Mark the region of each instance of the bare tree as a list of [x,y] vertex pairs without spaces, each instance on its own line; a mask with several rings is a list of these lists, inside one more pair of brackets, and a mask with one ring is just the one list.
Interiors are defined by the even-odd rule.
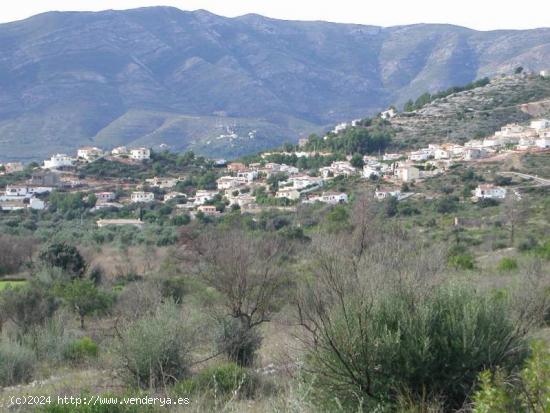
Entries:
[[514,199],[513,197],[507,197],[503,204],[502,211],[502,216],[505,224],[508,230],[510,237],[510,242],[512,245],[514,244],[517,227],[522,224],[526,220],[527,214],[526,208],[523,201]]
[[[285,269],[285,263],[293,251],[290,241],[274,236],[256,236],[239,229],[233,229],[223,232],[207,231],[194,240],[188,250],[200,277],[209,285],[217,290],[222,296],[223,314],[233,320],[231,325],[223,327],[222,341],[229,343],[228,355],[241,364],[251,364],[251,355],[259,345],[260,338],[254,329],[261,324],[271,321],[273,314],[279,307],[288,278]],[[245,356],[245,347],[250,350]],[[227,334],[234,334],[230,338]]]

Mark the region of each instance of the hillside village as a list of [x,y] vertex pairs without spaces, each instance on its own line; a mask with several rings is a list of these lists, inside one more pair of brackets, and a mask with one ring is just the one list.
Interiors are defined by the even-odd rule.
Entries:
[[[298,158],[331,157],[330,152],[282,151],[261,153],[261,162],[227,162],[223,160],[212,160],[217,176],[215,189],[199,189],[191,194],[175,191],[176,186],[185,178],[181,176],[155,176],[132,185],[124,184],[124,195],[114,190],[122,184],[119,179],[99,181],[94,178],[79,178],[78,170],[81,166],[101,160],[131,164],[148,163],[152,157],[149,148],[132,148],[118,147],[109,152],[96,147],[81,147],[74,157],[64,154],[56,154],[43,161],[43,165],[35,170],[30,180],[8,184],[0,198],[0,208],[4,211],[15,211],[28,208],[38,210],[47,209],[47,194],[60,189],[71,192],[93,193],[97,200],[92,210],[117,209],[129,204],[150,203],[172,203],[178,212],[195,215],[217,216],[223,213],[214,201],[220,201],[230,208],[239,208],[242,213],[256,213],[268,208],[291,209],[298,203],[310,204],[317,202],[329,204],[348,203],[348,193],[325,189],[337,177],[356,178],[376,181],[377,188],[373,196],[380,201],[392,196],[401,201],[415,194],[409,190],[403,191],[410,184],[444,174],[457,162],[483,162],[502,158],[514,153],[550,151],[550,119],[534,119],[528,125],[512,124],[504,126],[494,134],[483,139],[470,140],[461,145],[453,143],[431,144],[418,150],[369,155],[356,160],[350,155],[313,171],[270,161],[275,156],[294,156]],[[502,199],[506,197],[506,189],[485,183],[471,193],[474,198],[491,198]],[[115,225],[143,225],[139,219],[97,220],[98,226]],[[348,128],[357,128],[359,120],[339,125],[331,132],[337,136]],[[8,163],[3,166],[4,174],[23,171],[23,164]],[[397,112],[392,109],[382,113],[380,117],[390,122]],[[258,193],[267,198],[269,202],[257,203]],[[275,188],[270,182],[276,182]]]

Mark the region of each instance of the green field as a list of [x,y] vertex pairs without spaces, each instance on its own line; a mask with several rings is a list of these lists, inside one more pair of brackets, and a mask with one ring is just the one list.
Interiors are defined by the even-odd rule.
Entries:
[[9,287],[23,286],[24,285],[28,282],[23,280],[19,281],[1,281],[0,279],[0,291],[1,291]]

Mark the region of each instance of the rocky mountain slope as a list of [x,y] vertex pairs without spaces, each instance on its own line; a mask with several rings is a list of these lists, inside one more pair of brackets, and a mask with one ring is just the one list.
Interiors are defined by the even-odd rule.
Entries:
[[408,113],[401,113],[391,120],[391,124],[396,131],[395,142],[409,146],[423,146],[429,143],[446,142],[453,142],[462,143],[470,139],[488,136],[507,123],[518,122],[523,122],[535,117],[550,116],[550,79],[534,75],[520,75],[500,76],[492,79],[488,85],[471,90],[456,93],[441,99],[437,99],[418,110]]
[[528,70],[538,70],[550,65],[550,29],[480,32],[450,25],[417,25],[386,28],[321,22],[281,21],[254,15],[231,18],[220,17],[204,11],[187,12],[172,8],[160,7],[95,13],[58,12],[39,15],[23,21],[0,25],[0,159],[35,159],[59,151],[71,151],[81,145],[94,144],[109,147],[120,144],[169,145],[174,151],[191,148],[206,154],[232,156],[276,145],[340,121],[372,114],[392,103],[398,104],[427,90],[435,91],[454,85],[461,85],[480,77],[509,72],[520,64]]

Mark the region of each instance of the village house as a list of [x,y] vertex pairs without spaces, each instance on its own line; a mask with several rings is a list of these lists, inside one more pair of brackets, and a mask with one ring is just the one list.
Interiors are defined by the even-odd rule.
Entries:
[[376,167],[375,167],[368,165],[364,165],[363,170],[363,175],[365,178],[369,178],[373,176],[375,177],[379,177],[381,174],[380,170]]
[[258,177],[258,171],[256,170],[250,169],[246,169],[237,172],[237,177],[246,179],[247,182],[251,182]]
[[0,197],[0,210],[5,211],[13,211],[27,209],[44,210],[46,206],[45,202],[38,198],[33,197],[29,199],[24,197],[14,197],[10,199],[5,199],[5,197]]
[[241,187],[247,184],[248,180],[244,177],[222,176],[216,180],[217,188],[220,190],[224,190]]
[[396,169],[396,174],[397,178],[403,182],[411,182],[416,180],[420,178],[420,170],[417,168],[413,166],[401,166]]
[[6,172],[7,173],[13,173],[20,172],[24,170],[24,167],[22,163],[20,162],[9,162],[3,165]]
[[430,155],[430,151],[428,150],[420,150],[418,151],[414,151],[409,153],[408,159],[412,161],[419,162],[425,161],[429,159]]
[[381,119],[388,120],[396,116],[397,114],[397,110],[396,112],[395,108],[389,108],[388,110],[381,112],[380,117]]
[[202,205],[206,202],[213,199],[219,193],[218,191],[206,190],[197,190],[194,199],[194,205]]
[[463,159],[466,161],[470,161],[487,157],[488,153],[484,148],[468,147],[466,149],[465,147]]
[[47,169],[56,169],[64,167],[68,167],[73,166],[74,162],[74,159],[65,154],[58,154],[51,156],[50,160],[45,160],[44,163],[44,168]]
[[481,184],[476,188],[474,192],[474,196],[479,199],[504,199],[506,196],[507,190],[504,188],[496,186],[492,184]]
[[205,215],[210,216],[214,216],[222,214],[218,211],[217,211],[215,206],[213,205],[202,205],[197,208],[197,211],[201,212]]
[[130,154],[126,146],[120,146],[115,148],[111,151],[111,154],[114,156],[122,156]]
[[393,190],[386,189],[382,190],[376,190],[374,195],[375,199],[379,200],[380,201],[384,200],[390,197],[393,197],[399,200],[402,198],[402,192],[399,190]]
[[544,119],[539,119],[531,121],[530,126],[533,129],[537,130],[537,131],[545,129],[550,128],[550,120]]
[[282,188],[277,191],[275,197],[278,198],[286,198],[290,200],[296,200],[300,198],[300,192],[292,187],[288,187],[286,188]]
[[143,147],[139,148],[133,149],[130,152],[130,158],[140,161],[149,160],[150,158],[150,149]]
[[136,191],[131,193],[131,202],[134,203],[142,203],[140,202],[147,203],[152,202],[155,200],[154,193],[150,192],[138,191]]
[[231,194],[226,196],[230,204],[228,205],[237,205],[242,208],[244,206],[252,204],[256,202],[256,198],[252,195],[247,193],[243,194],[239,194],[235,196]]
[[163,178],[157,177],[153,177],[155,178],[146,179],[146,182],[149,186],[164,189],[169,189],[175,187],[179,181],[179,179],[177,178],[171,178],[167,177]]
[[163,199],[165,203],[166,202],[171,201],[171,200],[179,198],[185,199],[186,198],[186,194],[179,192],[170,192],[166,194],[165,194]]
[[303,203],[309,203],[320,202],[333,205],[340,204],[348,202],[348,197],[346,193],[336,192],[325,192],[321,195],[309,197],[307,200],[304,200]]
[[106,191],[104,192],[99,192],[95,193],[95,195],[97,199],[98,202],[107,202],[115,200],[116,196],[114,192],[110,192]]
[[25,185],[7,185],[5,191],[5,197],[14,197],[16,198],[21,197],[29,199],[37,195],[48,193],[54,189],[52,187],[48,187]]
[[234,162],[227,165],[227,169],[230,171],[235,172],[243,171],[247,169],[246,165],[242,163],[236,162]]
[[535,141],[536,146],[539,148],[545,149],[550,148],[550,137],[544,137]]
[[83,159],[87,161],[91,161],[96,159],[100,157],[104,154],[102,150],[96,147],[85,147],[77,150],[77,157],[81,159]]
[[319,177],[313,177],[303,174],[298,175],[290,176],[287,181],[283,182],[279,182],[279,187],[283,187],[291,184],[293,188],[297,190],[301,190],[309,187],[311,188],[321,186],[323,185],[323,179]]
[[356,168],[351,165],[349,161],[335,161],[328,167],[323,167],[318,170],[325,179],[331,176],[350,176],[356,174]]

